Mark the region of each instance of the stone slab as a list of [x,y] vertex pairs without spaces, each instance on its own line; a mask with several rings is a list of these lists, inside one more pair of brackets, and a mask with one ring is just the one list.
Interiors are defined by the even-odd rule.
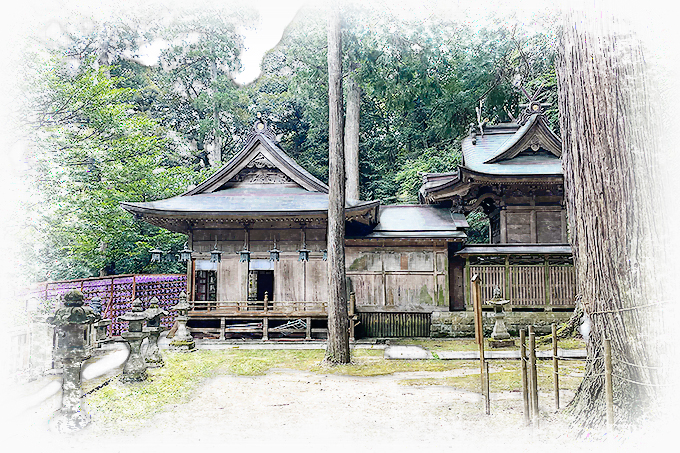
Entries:
[[384,351],[384,359],[400,359],[415,360],[430,359],[434,358],[431,352],[422,347],[418,346],[394,345],[396,346],[388,346]]

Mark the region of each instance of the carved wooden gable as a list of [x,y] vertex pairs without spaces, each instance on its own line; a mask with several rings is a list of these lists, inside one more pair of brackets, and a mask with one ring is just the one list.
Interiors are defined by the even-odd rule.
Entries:
[[287,184],[295,182],[282,172],[277,166],[272,163],[260,152],[242,169],[227,182],[239,185],[244,184]]

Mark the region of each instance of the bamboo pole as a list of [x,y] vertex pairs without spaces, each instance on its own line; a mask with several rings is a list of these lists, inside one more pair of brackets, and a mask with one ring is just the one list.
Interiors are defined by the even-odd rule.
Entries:
[[533,326],[529,326],[529,349],[530,359],[531,395],[532,417],[533,426],[538,428],[539,424],[538,394],[537,373],[536,363],[535,334]]
[[611,339],[604,339],[604,353],[605,375],[605,385],[606,407],[607,425],[609,430],[613,429],[614,422],[613,405],[613,396],[612,373],[611,346]]
[[524,408],[524,416],[525,426],[529,425],[531,421],[529,398],[529,384],[527,374],[527,365],[526,342],[526,329],[520,329],[520,357],[521,363],[522,385],[522,392]]
[[552,344],[553,366],[554,393],[555,405],[555,410],[559,412],[560,405],[559,382],[559,367],[557,353],[557,330],[556,325],[554,322],[551,327],[552,329]]

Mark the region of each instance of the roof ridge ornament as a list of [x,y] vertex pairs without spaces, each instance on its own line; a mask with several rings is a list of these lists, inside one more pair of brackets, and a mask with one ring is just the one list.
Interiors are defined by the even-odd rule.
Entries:
[[262,118],[262,115],[259,111],[257,114],[257,119],[253,125],[253,129],[250,135],[246,141],[248,141],[258,135],[262,135],[276,143],[277,140],[275,135],[269,127],[267,121]]
[[526,97],[529,102],[518,105],[522,109],[517,120],[517,125],[523,126],[531,116],[536,114],[542,117],[545,113],[545,108],[551,106],[551,103],[543,103],[538,100],[538,98],[544,86],[545,82],[541,80],[541,83],[531,96],[522,85],[518,83],[517,87]]

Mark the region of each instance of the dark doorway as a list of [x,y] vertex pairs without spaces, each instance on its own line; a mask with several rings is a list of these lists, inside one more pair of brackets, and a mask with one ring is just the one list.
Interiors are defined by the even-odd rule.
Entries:
[[273,300],[274,288],[274,276],[273,271],[269,270],[257,270],[257,300],[262,302],[266,291],[268,294],[268,300]]

